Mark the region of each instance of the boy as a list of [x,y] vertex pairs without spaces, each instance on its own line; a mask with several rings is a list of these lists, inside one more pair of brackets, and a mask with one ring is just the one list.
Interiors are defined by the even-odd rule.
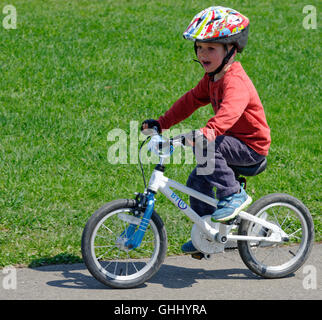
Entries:
[[[210,103],[212,104],[215,114],[208,122],[206,126],[187,135],[186,140],[191,145],[202,149],[210,143],[214,142],[215,169],[207,174],[198,174],[197,168],[201,166],[197,160],[197,166],[190,175],[186,185],[209,196],[214,197],[213,187],[216,187],[216,196],[219,201],[216,209],[213,207],[190,196],[191,208],[201,216],[211,214],[213,221],[227,221],[235,217],[250,203],[251,199],[235,178],[234,172],[228,165],[250,166],[260,162],[267,156],[271,140],[270,133],[261,101],[253,84],[239,62],[233,61],[237,51],[241,52],[246,45],[248,37],[249,19],[233,9],[222,7],[210,7],[196,15],[183,35],[185,39],[194,41],[194,47],[198,60],[203,67],[206,73],[197,86],[189,91],[173,104],[171,108],[157,120],[151,119],[145,120],[142,124],[141,130],[157,127],[160,133],[190,116],[195,110]],[[197,252],[190,240],[181,247],[185,253],[193,253]]]

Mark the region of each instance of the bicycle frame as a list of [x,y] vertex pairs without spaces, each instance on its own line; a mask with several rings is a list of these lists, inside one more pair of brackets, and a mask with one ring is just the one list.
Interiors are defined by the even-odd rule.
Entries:
[[152,174],[149,182],[148,189],[155,193],[159,191],[163,194],[177,207],[197,225],[208,236],[210,241],[214,241],[215,240],[221,243],[225,243],[229,240],[262,241],[276,243],[283,241],[287,241],[287,236],[280,227],[263,219],[257,217],[247,213],[248,212],[243,211],[239,213],[239,217],[253,222],[273,231],[269,237],[235,235],[228,235],[232,227],[231,225],[220,224],[219,232],[216,228],[214,228],[203,219],[187,204],[173,191],[169,188],[173,188],[177,190],[202,201],[215,207],[216,207],[218,201],[197,191],[192,189],[166,177],[165,177],[163,172],[156,168]]
[[[288,241],[287,234],[278,226],[274,224],[243,211],[239,212],[239,218],[248,220],[273,231],[269,237],[255,236],[233,235],[229,233],[234,224],[215,223],[217,227],[210,224],[201,217],[170,188],[172,188],[184,193],[210,205],[216,207],[218,202],[217,200],[181,184],[164,176],[163,157],[159,154],[160,158],[160,162],[155,168],[150,179],[147,190],[147,205],[142,220],[137,219],[135,222],[130,222],[130,226],[124,233],[128,239],[124,245],[130,249],[135,248],[140,246],[142,240],[154,209],[154,195],[159,191],[163,194],[201,229],[209,241],[215,241],[221,244],[225,243],[229,240],[262,241],[273,243],[278,243],[282,241]],[[160,145],[161,140],[155,139],[154,144]],[[138,224],[140,227],[135,231]],[[183,143],[179,141],[179,145]],[[169,155],[173,154],[170,151]]]

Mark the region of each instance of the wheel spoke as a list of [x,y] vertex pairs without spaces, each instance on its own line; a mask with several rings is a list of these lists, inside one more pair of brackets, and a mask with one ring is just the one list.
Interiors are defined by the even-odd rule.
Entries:
[[280,227],[282,228],[283,225],[286,220],[289,216],[289,211],[287,215],[284,219],[283,222],[282,222]]
[[274,210],[273,209],[272,207],[273,216],[274,214],[275,221],[280,228],[281,228],[280,224],[279,223]]
[[111,233],[113,234],[114,232],[104,224],[101,225]]
[[135,265],[134,262],[131,262],[134,267],[136,271],[137,273],[138,271],[138,270]]
[[288,235],[289,238],[294,237],[299,238],[297,239],[301,239],[299,237],[295,236],[294,235],[303,229],[301,228],[299,228],[299,229],[292,233],[293,234]]
[[274,250],[270,250],[270,247],[268,251],[268,252],[265,256],[261,261],[262,261],[262,264],[273,252],[274,254]]
[[104,245],[100,246],[94,246],[94,248],[100,248],[109,247],[113,247],[115,246],[107,245]]
[[103,255],[104,256],[112,250],[115,246],[113,246],[113,247],[106,251],[96,259],[98,260],[102,259]]

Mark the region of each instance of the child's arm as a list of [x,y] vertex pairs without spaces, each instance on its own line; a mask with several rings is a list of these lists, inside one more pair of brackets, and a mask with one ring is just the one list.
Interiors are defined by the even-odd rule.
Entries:
[[192,113],[200,107],[206,105],[210,103],[209,90],[208,84],[209,80],[208,76],[206,74],[200,81],[197,86],[189,91],[176,101],[172,106],[163,116],[159,117],[158,121],[162,129],[162,130],[167,129],[189,117]]

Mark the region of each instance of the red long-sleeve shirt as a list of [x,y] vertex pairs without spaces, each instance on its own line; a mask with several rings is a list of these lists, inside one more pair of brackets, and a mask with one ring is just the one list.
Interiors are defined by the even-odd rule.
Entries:
[[223,135],[234,136],[245,143],[259,154],[267,155],[271,143],[270,129],[267,123],[263,107],[254,85],[244,70],[239,62],[234,62],[222,78],[214,82],[210,80],[209,76],[205,74],[196,87],[190,90],[174,103],[170,109],[162,116],[158,120],[162,129],[167,129],[187,118],[196,110],[200,107],[211,103],[215,112],[215,116],[209,119],[205,127],[200,129],[209,141],[213,141],[216,136]]

